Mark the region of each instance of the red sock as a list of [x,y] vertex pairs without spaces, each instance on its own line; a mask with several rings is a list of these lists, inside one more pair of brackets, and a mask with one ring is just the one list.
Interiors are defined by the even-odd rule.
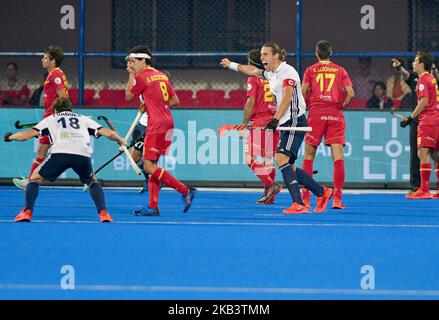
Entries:
[[274,184],[275,180],[276,172],[276,170],[273,164],[271,164],[267,167],[270,168],[271,168],[271,170],[269,175]]
[[182,194],[188,194],[188,188],[182,183],[165,170],[161,168],[157,168],[153,173],[152,176],[156,178],[158,181],[163,183],[167,186],[172,188],[178,192]]
[[[311,159],[304,159],[302,165],[302,170],[304,170],[312,179],[313,175],[313,160]],[[310,192],[308,189],[304,188],[302,188],[302,197],[308,198],[309,200],[310,196]]]
[[437,162],[435,166],[435,171],[437,182],[437,188],[439,191],[439,165]]
[[344,161],[343,159],[339,159],[334,162],[334,170],[333,174],[334,186],[334,197],[341,199],[342,195],[342,190],[344,186],[345,178],[345,170]]
[[36,158],[34,162],[32,164],[30,172],[28,179],[30,179],[34,171],[44,160],[44,158]]
[[252,159],[248,165],[259,179],[262,181],[266,188],[270,186],[274,183],[270,176],[270,174],[267,169],[269,167],[267,167],[263,164],[258,163],[254,160]]
[[430,177],[431,171],[431,164],[429,163],[421,163],[420,166],[421,187],[421,190],[424,192],[429,192]]
[[157,208],[158,206],[158,202],[160,187],[160,183],[155,177],[151,176],[150,176],[148,180],[149,203],[149,207],[152,208]]

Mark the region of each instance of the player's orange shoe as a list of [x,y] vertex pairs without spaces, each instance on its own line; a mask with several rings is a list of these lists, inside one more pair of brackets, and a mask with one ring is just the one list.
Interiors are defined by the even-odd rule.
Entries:
[[406,195],[405,198],[410,199],[432,199],[432,195],[428,192],[423,191],[420,189],[419,188],[416,192],[409,194]]
[[32,217],[32,210],[28,209],[24,209],[19,212],[19,214],[15,217],[14,221],[17,222],[30,222]]
[[113,221],[111,216],[108,212],[108,211],[104,209],[105,210],[101,210],[98,215],[99,217],[101,222],[111,222]]
[[316,202],[316,207],[314,210],[314,212],[319,213],[325,211],[325,210],[330,199],[332,196],[333,190],[334,189],[323,186],[323,194],[321,197],[317,197]]
[[308,208],[310,208],[310,191],[308,189],[302,188],[302,198],[304,205]]
[[283,213],[288,214],[305,214],[309,212],[307,207],[304,205],[297,203],[299,202],[294,202],[290,207],[284,210],[283,209]]
[[345,206],[340,198],[336,197],[333,197],[333,209],[345,209]]

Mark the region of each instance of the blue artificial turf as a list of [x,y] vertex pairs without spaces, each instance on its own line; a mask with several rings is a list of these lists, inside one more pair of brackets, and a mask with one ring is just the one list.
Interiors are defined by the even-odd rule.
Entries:
[[[275,205],[259,206],[254,203],[260,194],[247,192],[199,191],[188,214],[182,214],[183,206],[180,195],[174,191],[162,190],[160,201],[161,217],[134,217],[131,210],[146,203],[147,197],[132,189],[104,189],[108,208],[115,222],[111,224],[99,224],[93,203],[88,193],[78,188],[41,188],[31,223],[11,223],[22,206],[24,193],[16,188],[0,187],[0,299],[264,299],[439,299],[439,280],[437,271],[439,267],[439,200],[406,200],[402,194],[349,194],[344,196],[346,210],[333,210],[330,206],[324,214],[284,215],[281,210],[290,205],[289,195],[285,193],[278,194]],[[61,290],[60,283],[63,276],[60,271],[63,265],[72,265],[75,271],[75,290]],[[375,290],[364,290],[361,286],[362,277],[361,268],[367,264],[374,268]]]

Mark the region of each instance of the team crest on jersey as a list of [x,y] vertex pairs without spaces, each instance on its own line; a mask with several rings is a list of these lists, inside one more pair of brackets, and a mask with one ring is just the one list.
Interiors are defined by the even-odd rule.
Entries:
[[62,82],[61,78],[57,77],[54,79],[55,84],[59,85],[59,84],[63,83]]
[[133,86],[137,85],[136,84],[136,79],[133,79]]
[[252,86],[249,82],[247,85],[247,91],[250,91],[252,88]]
[[425,85],[421,84],[419,86],[419,90],[422,91],[423,91],[425,87],[423,86]]

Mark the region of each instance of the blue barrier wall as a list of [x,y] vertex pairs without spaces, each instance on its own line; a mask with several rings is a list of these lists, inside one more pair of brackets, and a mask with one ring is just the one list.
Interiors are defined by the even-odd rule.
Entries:
[[[161,160],[161,165],[183,180],[222,181],[257,181],[255,177],[244,163],[242,140],[235,133],[221,139],[217,133],[217,129],[220,125],[228,123],[240,123],[242,116],[242,110],[173,110],[176,130],[169,156]],[[399,119],[393,118],[389,112],[346,112],[347,134],[347,142],[345,150],[346,159],[346,182],[381,182],[385,183],[406,182],[409,178],[409,156],[408,129],[399,128]],[[0,178],[27,175],[32,161],[35,156],[34,150],[37,144],[37,139],[24,142],[0,143],[0,150],[3,160],[0,165]],[[35,122],[41,119],[43,109],[0,109],[1,125],[1,132],[16,131],[14,124],[18,119],[22,123]],[[122,134],[126,133],[137,111],[121,109],[76,109],[80,113],[93,116],[95,120],[99,114],[105,115],[111,120]],[[139,180],[132,170],[126,158],[121,156],[99,173],[98,178],[106,180]],[[319,171],[317,179],[321,181],[332,181],[332,160],[329,149],[321,145],[318,150],[315,168]],[[94,167],[96,168],[117,153],[117,144],[104,138],[94,141]],[[77,178],[73,172],[69,171],[61,178]],[[303,145],[298,161],[300,167],[303,157]]]

